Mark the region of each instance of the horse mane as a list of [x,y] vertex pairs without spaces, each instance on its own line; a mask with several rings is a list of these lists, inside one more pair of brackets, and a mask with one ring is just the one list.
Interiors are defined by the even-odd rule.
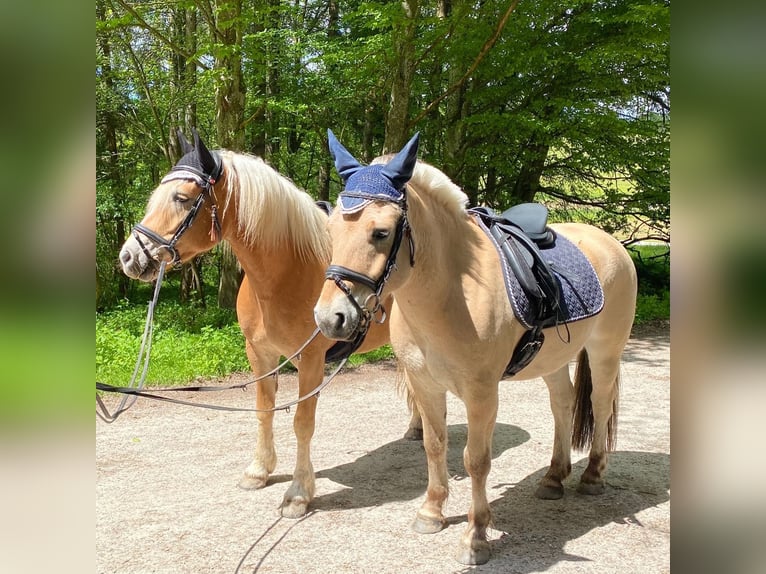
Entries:
[[[466,208],[468,204],[468,198],[461,188],[456,184],[443,172],[437,168],[425,162],[418,160],[408,185],[420,196],[427,196],[429,205],[437,204],[443,207],[445,211],[459,219],[464,219],[466,214]],[[389,154],[374,159],[371,164],[388,163],[395,155]]]
[[275,248],[292,244],[296,254],[304,261],[315,259],[329,261],[331,254],[330,238],[326,228],[326,219],[311,197],[265,163],[261,158],[247,154],[236,153],[226,150],[220,150],[226,174],[226,194],[225,211],[235,194],[238,202],[238,227],[246,244],[251,246],[257,244]]

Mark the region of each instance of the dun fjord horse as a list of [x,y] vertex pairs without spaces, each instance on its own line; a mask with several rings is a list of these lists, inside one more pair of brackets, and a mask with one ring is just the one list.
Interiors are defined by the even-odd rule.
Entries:
[[[121,249],[120,258],[124,271],[129,277],[150,281],[156,278],[160,261],[184,261],[212,248],[222,239],[228,240],[245,273],[238,295],[237,308],[239,323],[246,340],[246,352],[254,374],[258,376],[275,368],[281,355],[291,356],[315,331],[312,309],[321,289],[330,254],[330,238],[326,227],[327,217],[311,198],[256,157],[225,151],[210,153],[195,131],[194,147],[179,133],[185,155],[163,179],[150,198],[145,216]],[[315,491],[315,477],[310,458],[310,442],[314,432],[317,400],[315,396],[298,404],[294,417],[294,430],[297,440],[297,457],[292,483],[285,494],[281,509],[282,516],[295,518],[304,515]],[[273,434],[273,412],[260,412],[255,456],[245,471],[239,485],[247,489],[264,488],[277,463]],[[298,370],[300,397],[310,392],[322,382],[326,351],[335,343],[319,335],[293,362]],[[269,377],[257,383],[256,407],[261,410],[275,407],[276,377]],[[388,328],[373,323],[360,352],[378,347],[388,342]],[[419,422],[414,415],[408,435],[417,433]]]
[[[436,168],[416,161],[417,135],[389,162],[363,167],[331,136],[331,150],[346,187],[329,222],[333,253],[328,280],[315,307],[316,322],[327,337],[341,340],[353,337],[366,301],[393,292],[396,302],[390,314],[391,343],[421,414],[428,465],[427,495],[412,525],[420,533],[435,533],[446,525],[442,507],[448,494],[446,410],[446,390],[460,398],[466,406],[468,433],[463,462],[471,478],[472,496],[467,528],[460,541],[458,560],[467,564],[482,564],[490,558],[486,532],[491,517],[485,488],[491,461],[491,445],[498,407],[498,383],[504,374],[513,351],[526,329],[515,316],[505,289],[498,253],[490,239],[466,210],[466,195]],[[589,463],[580,480],[578,491],[588,494],[603,493],[607,451],[612,448],[621,354],[628,339],[634,315],[637,282],[633,262],[618,240],[589,225],[569,223],[552,226],[557,234],[570,240],[587,256],[603,289],[603,308],[595,316],[544,330],[544,342],[535,358],[511,378],[518,380],[542,377],[548,388],[556,427],[551,465],[535,493],[543,499],[563,497],[562,481],[571,473],[570,444],[582,448],[591,442]],[[567,365],[576,356],[579,362],[574,390]],[[580,405],[576,405],[576,388],[586,389]],[[592,416],[590,427],[578,417]]]

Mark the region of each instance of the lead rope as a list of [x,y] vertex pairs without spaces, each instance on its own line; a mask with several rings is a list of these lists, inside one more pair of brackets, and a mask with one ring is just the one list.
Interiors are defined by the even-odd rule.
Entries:
[[[262,409],[227,407],[190,402],[149,393],[143,391],[148,370],[154,324],[153,319],[166,264],[163,260],[160,266],[153,296],[149,304],[143,336],[135,367],[129,385],[122,387],[96,382],[96,391],[114,392],[124,395],[115,411],[111,413],[97,392],[96,397],[97,408],[96,413],[104,422],[111,423],[132,406],[139,396],[167,402],[217,410],[248,412],[273,412],[281,410],[289,412],[291,407],[316,395],[329,384],[346,364],[348,357],[342,359],[337,368],[315,389],[297,399],[269,409]],[[271,376],[277,376],[279,371],[288,363],[300,355],[303,351],[320,334],[318,327],[299,349],[270,371],[246,383],[221,387],[205,386],[179,387],[155,389],[155,392],[202,391],[223,391],[239,388],[244,390],[250,385]],[[143,367],[140,380],[136,384],[136,379],[143,360]]]
[[[154,313],[165,271],[166,261],[161,261],[153,295],[148,306],[146,321],[139,352],[128,388],[135,390],[143,389],[148,371],[154,324]],[[123,397],[114,413],[110,413],[105,404],[97,392],[96,397],[97,407],[96,414],[107,423],[112,423],[136,401],[137,396],[131,396],[127,394]],[[136,384],[136,379],[143,360],[143,366],[140,379]]]

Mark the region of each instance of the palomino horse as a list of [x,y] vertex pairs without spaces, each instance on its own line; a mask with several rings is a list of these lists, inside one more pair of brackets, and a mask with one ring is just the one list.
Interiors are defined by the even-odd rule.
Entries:
[[[281,355],[291,356],[315,331],[312,309],[321,289],[330,254],[330,238],[326,227],[327,215],[304,193],[258,158],[228,151],[210,152],[194,131],[194,147],[179,134],[185,155],[165,177],[149,199],[146,215],[122,247],[120,258],[124,271],[128,276],[146,281],[156,278],[160,260],[179,262],[211,249],[222,239],[228,240],[245,273],[237,298],[237,316],[246,341],[246,352],[254,374],[258,376],[275,368]],[[315,395],[296,407],[293,426],[297,441],[297,457],[292,483],[285,494],[281,509],[282,516],[294,518],[304,515],[315,491],[315,477],[310,458],[310,444],[314,431],[317,400]],[[277,463],[273,432],[273,412],[259,412],[257,441],[254,458],[245,471],[239,486],[248,489],[264,488]],[[299,393],[302,397],[317,387],[323,380],[326,351],[335,343],[320,335],[293,362],[298,369]],[[265,410],[275,407],[277,377],[269,377],[257,382],[256,407]],[[388,326],[373,323],[360,352],[378,347],[388,342]],[[420,429],[415,411],[407,436],[413,437]]]
[[[526,329],[515,316],[504,286],[504,278],[495,245],[466,210],[467,196],[438,169],[416,161],[417,135],[393,158],[364,168],[331,136],[331,150],[346,187],[329,222],[333,253],[328,280],[315,307],[316,322],[327,337],[342,340],[353,336],[371,289],[378,296],[394,293],[395,304],[390,314],[391,342],[421,414],[428,465],[427,495],[412,525],[420,533],[435,533],[446,525],[442,507],[448,494],[446,410],[446,390],[460,398],[466,406],[468,433],[463,462],[471,478],[472,496],[467,528],[460,541],[458,560],[469,565],[487,562],[491,553],[485,534],[491,518],[485,487],[490,468],[492,438],[498,407],[498,382],[504,375],[511,355]],[[544,330],[544,343],[535,357],[512,378],[520,381],[542,376],[548,388],[556,427],[551,465],[535,493],[542,498],[560,498],[564,492],[562,481],[571,473],[570,440],[575,447],[591,446],[588,465],[577,489],[585,494],[603,493],[607,451],[613,447],[621,354],[628,339],[634,316],[637,282],[633,263],[622,245],[606,233],[588,225],[569,223],[552,226],[557,234],[571,240],[588,258],[603,289],[603,308],[595,316]],[[579,354],[575,389],[570,379],[569,362]],[[576,405],[577,386],[586,394]]]

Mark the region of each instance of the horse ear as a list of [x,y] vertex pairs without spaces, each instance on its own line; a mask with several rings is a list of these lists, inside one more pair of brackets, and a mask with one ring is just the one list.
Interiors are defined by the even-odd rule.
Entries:
[[330,152],[334,160],[336,169],[344,182],[355,172],[362,168],[358,161],[344,148],[336,138],[331,130],[328,128],[328,141]]
[[181,129],[177,127],[177,137],[178,143],[180,147],[181,155],[184,155],[194,150],[194,148],[185,136]]
[[192,129],[194,140],[194,145],[203,168],[206,173],[211,174],[215,172],[218,166],[218,164],[213,156],[201,139],[196,129]]
[[381,172],[382,176],[389,180],[395,189],[401,190],[404,186],[411,178],[416,164],[419,140],[419,131],[410,140],[402,149],[384,168]]

